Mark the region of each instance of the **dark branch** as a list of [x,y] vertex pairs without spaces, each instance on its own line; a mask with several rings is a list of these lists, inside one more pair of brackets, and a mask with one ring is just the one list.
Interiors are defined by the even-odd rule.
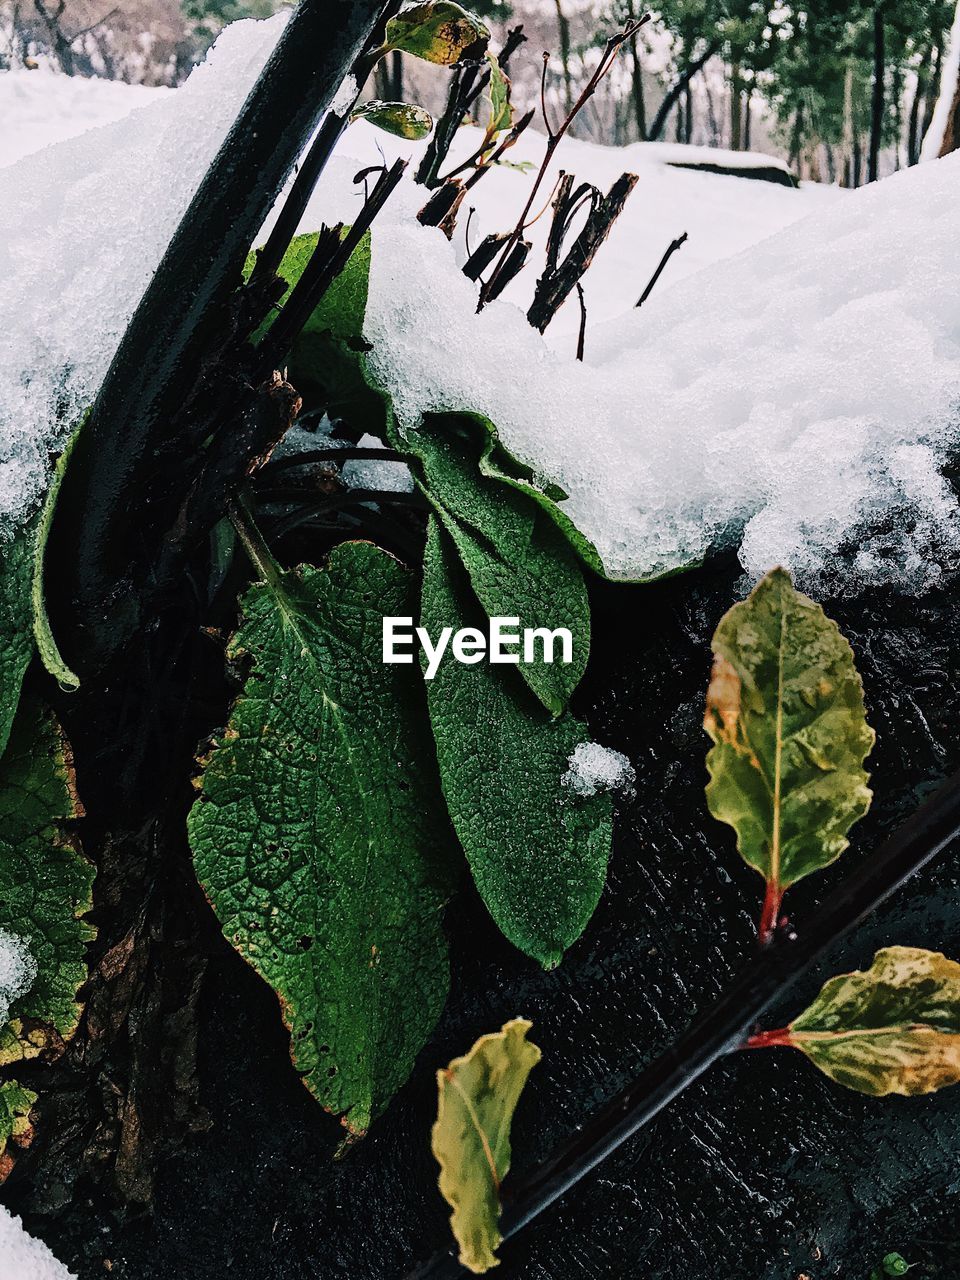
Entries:
[[684,232],[681,236],[673,240],[665,252],[658,266],[636,304],[637,308],[641,308],[648,299],[672,257],[688,240],[688,233]]

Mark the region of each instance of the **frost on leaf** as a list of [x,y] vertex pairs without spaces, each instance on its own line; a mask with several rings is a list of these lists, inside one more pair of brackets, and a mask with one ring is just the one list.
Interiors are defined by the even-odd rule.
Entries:
[[481,1037],[467,1054],[451,1061],[448,1067],[437,1072],[438,1090],[438,1115],[432,1131],[432,1150],[440,1166],[439,1189],[452,1208],[451,1227],[460,1249],[460,1263],[474,1273],[482,1273],[499,1264],[494,1252],[502,1240],[498,1225],[500,1214],[500,1189],[511,1165],[510,1131],[514,1111],[531,1070],[540,1060],[541,1050],[526,1038],[532,1023],[519,1017],[505,1024],[501,1031]]
[[199,796],[189,817],[189,834],[198,875],[228,939],[278,994],[291,1038],[291,1055],[308,1088],[355,1133],[363,1132],[406,1079],[446,1000],[449,962],[440,918],[458,866],[431,763],[432,751],[419,676],[415,668],[382,662],[382,617],[415,613],[411,577],[392,557],[365,542],[338,545],[324,571],[305,566],[253,587],[243,601],[243,619],[228,654],[248,664],[248,674],[225,733],[206,762]]
[[802,1051],[826,1076],[847,1087],[869,1095],[901,1094],[909,1096],[929,1093],[960,1081],[960,965],[940,953],[900,946],[877,951],[870,970],[856,971],[833,978],[824,985],[816,1000],[784,1030],[760,1033],[748,1041],[749,1047],[792,1046]]
[[30,964],[37,970],[25,990],[10,1001],[8,1021],[0,1025],[0,1065],[59,1051],[76,1029],[81,1009],[76,996],[87,975],[85,946],[95,933],[84,917],[91,908],[94,868],[80,853],[74,837],[63,824],[82,815],[74,784],[69,749],[55,718],[30,698],[21,704],[0,769],[0,930],[29,940]]
[[703,725],[715,744],[706,759],[710,778],[706,793],[711,814],[736,829],[739,853],[767,880],[767,896],[760,931],[766,941],[774,929],[783,891],[806,875],[833,862],[847,848],[849,827],[866,813],[872,798],[863,764],[876,738],[866,719],[862,687],[850,645],[820,607],[795,589],[786,571],[776,568],[759,583],[748,600],[734,606],[722,619],[713,638],[714,664]]

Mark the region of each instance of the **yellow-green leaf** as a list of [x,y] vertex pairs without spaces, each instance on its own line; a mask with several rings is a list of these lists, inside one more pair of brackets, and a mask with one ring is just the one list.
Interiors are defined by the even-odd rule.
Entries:
[[37,1094],[24,1088],[15,1081],[9,1080],[0,1085],[0,1184],[4,1181],[13,1164],[13,1158],[8,1149],[9,1144],[22,1148],[29,1146],[33,1137],[33,1128],[30,1115],[32,1107],[37,1100]]
[[783,891],[806,875],[833,862],[847,848],[849,828],[866,813],[872,797],[863,763],[876,738],[866,719],[862,686],[850,645],[819,605],[795,589],[788,573],[776,568],[761,581],[747,600],[734,606],[722,619],[713,638],[714,661],[704,725],[714,744],[706,760],[710,778],[706,793],[711,814],[736,829],[739,853],[767,880],[767,896],[760,928],[761,939],[768,940],[775,928]]
[[506,1023],[500,1032],[482,1036],[465,1056],[452,1060],[446,1069],[438,1071],[438,1116],[432,1132],[432,1150],[440,1166],[439,1189],[452,1208],[451,1226],[460,1249],[459,1262],[473,1273],[483,1273],[499,1263],[494,1253],[502,1239],[499,1231],[500,1189],[511,1162],[510,1130],[514,1110],[532,1067],[541,1059],[540,1049],[526,1038],[532,1023],[519,1017]]
[[399,102],[370,101],[353,110],[351,120],[362,119],[388,133],[412,141],[419,141],[426,137],[433,127],[433,119],[429,112],[417,105]]
[[458,62],[467,51],[489,39],[489,30],[478,18],[450,0],[431,0],[431,2],[410,5],[388,22],[386,29],[386,48],[405,52],[435,64],[451,66]]
[[960,1081],[960,965],[937,952],[898,946],[877,951],[871,969],[844,974],[827,981],[815,1001],[785,1029],[757,1034],[748,1043],[748,1047],[792,1046],[802,1051],[827,1076],[844,1086],[874,1096],[897,1094],[909,1096],[929,1093]]
[[486,127],[487,135],[492,138],[498,134],[511,128],[513,121],[513,112],[510,99],[510,83],[508,78],[494,55],[488,51],[486,57],[490,70],[490,77],[488,89],[490,116]]

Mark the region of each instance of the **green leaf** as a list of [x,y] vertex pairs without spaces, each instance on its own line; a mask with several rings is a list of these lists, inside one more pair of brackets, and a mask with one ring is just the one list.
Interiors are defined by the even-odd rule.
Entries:
[[479,1038],[467,1055],[452,1060],[446,1069],[438,1071],[438,1115],[432,1131],[432,1150],[440,1166],[439,1189],[452,1208],[451,1227],[460,1249],[459,1262],[473,1273],[483,1273],[499,1264],[494,1252],[502,1240],[499,1230],[500,1189],[511,1163],[510,1132],[514,1111],[532,1068],[541,1060],[541,1050],[525,1037],[533,1024],[519,1017],[506,1023],[501,1031]]
[[433,128],[433,119],[429,112],[418,105],[399,102],[370,101],[356,108],[351,115],[351,120],[361,119],[390,134],[411,141],[418,141],[427,137]]
[[34,641],[32,633],[31,590],[37,529],[39,517],[35,516],[0,547],[0,756],[5,749],[20,699],[23,678],[34,651]]
[[[549,717],[510,668],[483,663],[471,666],[444,661],[426,690],[446,803],[481,896],[497,925],[513,944],[549,969],[559,963],[565,950],[581,935],[597,904],[605,879],[612,837],[612,805],[609,795],[577,796],[561,784],[571,755],[590,735],[573,716]],[[480,626],[483,621],[452,542],[434,517],[430,519],[425,555],[421,623],[435,636],[441,626]]]
[[362,1133],[406,1079],[445,1002],[449,967],[440,917],[457,867],[433,767],[421,685],[415,667],[383,664],[382,617],[414,614],[415,597],[409,574],[387,554],[365,542],[338,545],[324,571],[305,566],[285,574],[265,565],[268,582],[253,586],[243,601],[243,621],[228,650],[229,657],[249,661],[249,675],[221,739],[206,762],[200,793],[188,821],[198,876],[229,940],[277,992],[292,1036],[292,1056],[309,1089],[355,1133]]
[[75,789],[69,748],[55,719],[32,698],[21,703],[0,769],[0,928],[29,941],[30,953],[37,966],[37,977],[28,991],[10,1004],[9,1022],[0,1029],[0,1065],[58,1050],[76,1029],[81,1010],[75,995],[86,978],[85,945],[96,933],[83,917],[91,908],[94,871],[62,824],[83,814]]
[[33,1137],[33,1128],[30,1115],[33,1106],[37,1100],[37,1094],[24,1088],[15,1081],[9,1080],[0,1084],[0,1184],[4,1181],[13,1165],[13,1159],[7,1149],[9,1144],[22,1148],[29,1147]]
[[581,679],[589,656],[590,634],[589,602],[583,575],[573,551],[543,507],[511,483],[486,475],[481,462],[489,441],[484,422],[466,414],[428,414],[417,429],[398,439],[406,454],[416,460],[415,476],[456,546],[476,595],[489,617],[518,617],[520,628],[568,629],[572,637],[572,663],[562,664],[558,647],[554,662],[544,662],[544,649],[538,646],[533,662],[520,661],[519,670],[530,688],[548,710],[560,715]]
[[69,461],[83,425],[82,421],[57,460],[40,518],[36,539],[31,588],[34,635],[40,657],[46,669],[57,681],[64,691],[76,691],[80,685],[80,680],[64,661],[52,632],[46,608],[44,570],[46,549],[60,491]]
[[759,1033],[748,1042],[750,1047],[792,1046],[802,1051],[826,1076],[847,1087],[872,1096],[926,1094],[960,1081],[960,965],[939,953],[897,945],[877,952],[870,970],[844,974],[827,981],[815,1001],[784,1030]]
[[501,67],[495,55],[488,51],[485,56],[490,69],[490,78],[488,88],[490,111],[489,119],[486,128],[487,136],[493,139],[498,133],[511,129],[513,122],[513,111],[510,99],[510,81]]
[[734,606],[722,619],[713,638],[714,661],[704,727],[715,743],[706,760],[710,778],[706,794],[712,816],[736,828],[739,853],[767,880],[767,898],[759,932],[766,941],[774,930],[783,892],[801,878],[835,861],[848,846],[847,832],[869,807],[871,796],[863,763],[876,738],[865,717],[862,685],[849,643],[816,603],[795,590],[787,572],[776,568],[761,581],[747,600]]
[[408,6],[387,23],[385,49],[402,51],[435,64],[452,66],[476,46],[489,40],[489,30],[478,18],[450,0],[428,0],[428,2]]
[[[310,397],[313,407],[326,409],[332,418],[349,417],[352,425],[378,435],[384,433],[384,398],[368,384],[363,365],[363,353],[367,348],[363,338],[363,326],[367,302],[371,252],[370,232],[361,239],[342,272],[334,280],[294,343],[288,362],[290,380],[301,392]],[[285,299],[302,274],[318,242],[319,232],[312,232],[295,237],[282,260],[278,273],[288,287],[280,301]],[[255,343],[267,332],[273,321],[268,319],[252,338]],[[250,253],[243,274],[248,279],[255,263],[255,253]]]

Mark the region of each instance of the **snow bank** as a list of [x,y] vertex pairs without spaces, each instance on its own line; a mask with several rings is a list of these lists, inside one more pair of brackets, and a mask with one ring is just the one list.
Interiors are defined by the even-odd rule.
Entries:
[[0,1204],[0,1275],[5,1280],[76,1280],[74,1274],[70,1272],[55,1258],[46,1245],[28,1235],[20,1221]]
[[37,976],[37,964],[30,951],[28,941],[0,927],[0,1028],[7,1021],[11,1004],[30,989]]
[[121,119],[138,107],[170,94],[170,89],[127,85],[121,82],[90,78],[64,76],[46,68],[32,71],[16,70],[0,74],[0,118],[4,125],[0,138],[0,167],[7,165],[50,144],[74,137],[92,128]]
[[[182,89],[165,93],[125,118],[28,156],[3,171],[0,193],[0,526],[8,530],[35,506],[47,482],[49,449],[59,446],[98,388],[129,318],[195,190],[277,39],[285,18],[262,22],[246,21],[232,25]],[[70,94],[78,92],[75,80],[43,76],[51,101],[68,85]]]
[[[778,561],[794,569],[808,586],[840,577],[845,588],[885,582],[920,591],[960,556],[955,504],[938,471],[957,441],[960,397],[960,277],[951,218],[960,192],[960,157],[921,167],[854,195],[808,185],[798,191],[760,182],[671,169],[663,148],[639,145],[619,150],[569,140],[559,154],[566,168],[606,189],[625,168],[642,179],[586,280],[589,324],[585,367],[571,359],[577,308],[568,303],[542,340],[522,316],[538,272],[535,261],[504,299],[475,316],[475,290],[455,265],[464,248],[414,220],[425,193],[408,179],[376,222],[367,327],[378,374],[393,393],[402,425],[413,430],[422,410],[464,408],[488,414],[513,452],[570,493],[568,509],[617,577],[650,577],[696,562],[713,546],[740,544],[745,569],[756,576]],[[0,323],[8,337],[0,363],[0,518],[20,518],[43,486],[46,449],[63,438],[63,426],[93,395],[129,315],[187,201],[280,30],[281,20],[232,26],[186,87],[121,121],[11,167],[0,201]],[[359,124],[351,127],[305,218],[304,227],[354,214],[360,200],[351,178],[362,165],[421,150]],[[531,177],[503,166],[478,184],[472,238],[513,225]],[[691,235],[642,312],[632,307],[668,242],[683,229]],[[543,140],[527,135],[510,157],[537,160]],[[548,230],[545,217],[532,231],[539,245]],[[457,149],[472,149],[465,130]]]

